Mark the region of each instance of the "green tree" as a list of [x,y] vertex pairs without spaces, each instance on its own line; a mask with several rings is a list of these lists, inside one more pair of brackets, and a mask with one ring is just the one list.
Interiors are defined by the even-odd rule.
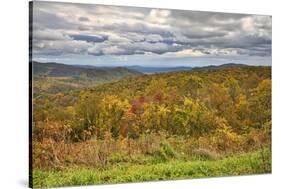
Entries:
[[198,98],[200,90],[203,86],[203,81],[200,77],[196,76],[190,76],[187,80],[185,86],[186,84],[185,89],[187,91],[185,91],[187,95],[188,95],[192,98],[194,99]]
[[271,121],[271,105],[272,107],[271,100],[271,79],[265,79],[254,89],[250,99],[249,100],[251,111],[251,117],[253,122],[253,126],[257,128],[259,128],[263,127],[264,124],[270,121]]

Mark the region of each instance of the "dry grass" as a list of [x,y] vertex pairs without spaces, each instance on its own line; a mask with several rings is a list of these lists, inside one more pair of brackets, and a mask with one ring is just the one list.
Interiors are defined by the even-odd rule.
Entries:
[[[229,154],[242,153],[233,151],[231,148],[227,151],[221,152],[204,145],[199,145],[197,140],[190,140],[178,137],[168,137],[164,134],[151,134],[143,135],[137,139],[133,139],[120,137],[116,139],[113,138],[110,133],[106,133],[103,139],[92,138],[88,140],[80,142],[74,142],[63,140],[56,141],[51,138],[43,138],[42,140],[33,142],[33,167],[41,169],[61,169],[69,167],[81,166],[103,168],[111,165],[115,163],[122,163],[131,162],[140,163],[147,160],[155,162],[161,162],[173,159],[192,160],[217,160],[225,156],[229,156]],[[260,145],[255,148],[260,150]]]

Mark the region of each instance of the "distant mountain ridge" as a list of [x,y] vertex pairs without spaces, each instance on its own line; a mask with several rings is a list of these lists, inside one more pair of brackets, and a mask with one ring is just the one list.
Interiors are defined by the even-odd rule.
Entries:
[[82,67],[76,66],[50,62],[52,63],[42,63],[34,61],[32,64],[33,64],[33,74],[35,75],[60,77],[67,76],[78,76],[85,75],[88,77],[99,77],[99,79],[103,79],[102,78],[106,79],[114,77],[120,77],[136,75],[139,75],[143,74],[137,71],[128,69],[124,67],[92,67],[94,66]]
[[249,65],[231,63],[219,65],[214,65],[199,67],[187,67],[183,66],[173,67],[155,67],[135,66],[113,67],[101,67],[89,65],[70,65],[51,62],[47,63],[42,63],[34,61],[32,62],[33,70],[33,91],[36,93],[55,93],[64,91],[75,90],[79,90],[85,88],[93,87],[101,84],[108,83],[119,80],[129,77],[133,77],[138,76],[145,74],[164,73],[171,72],[205,70],[214,70],[227,68],[246,67]]
[[180,66],[174,67],[153,67],[137,66],[124,66],[127,68],[131,70],[134,70],[140,72],[149,74],[158,73],[172,72],[179,71],[191,70],[193,68],[191,67]]
[[250,66],[245,64],[244,64],[228,63],[226,64],[216,65],[212,65],[200,67],[193,67],[192,70],[212,70],[217,69],[228,68],[235,67],[239,67]]
[[184,66],[166,67],[155,67],[134,65],[132,66],[117,66],[119,67],[111,66],[103,66],[81,65],[72,65],[49,62],[51,63],[42,63],[34,61],[33,64],[34,74],[37,75],[60,76],[78,76],[83,73],[93,77],[97,76],[100,77],[108,77],[108,75],[113,73],[119,75],[134,75],[147,74],[160,73],[180,71],[201,70],[209,70],[234,67],[249,66],[245,64],[229,63],[218,65],[211,65],[199,67]]
[[245,64],[231,63],[225,63],[227,64],[215,65],[211,65],[199,67],[184,66],[168,67],[153,67],[135,66],[124,66],[129,69],[138,71],[144,73],[150,74],[157,73],[161,73],[170,72],[181,71],[200,70],[210,70],[226,68],[239,67],[250,66]]
[[128,69],[123,67],[112,67],[108,68],[104,67],[91,67],[93,66],[86,67],[82,67],[70,65],[55,63],[42,63],[34,61],[32,63],[33,73],[33,91],[36,93],[40,92],[41,93],[55,93],[63,91],[74,90],[78,90],[83,88],[92,87],[101,84],[119,80],[124,78],[138,76],[143,74],[143,73],[133,70]]
[[[126,69],[137,71],[146,74],[162,73],[171,72],[181,71],[200,70],[210,70],[235,67],[250,66],[245,64],[229,63],[225,63],[227,64],[215,65],[211,65],[199,67],[184,66],[166,67],[159,67],[153,66],[155,67],[145,66],[134,65],[132,66],[125,66],[121,68],[128,68]],[[99,67],[88,65],[75,65],[76,67],[85,68],[117,68],[115,67],[110,66],[108,67]]]
[[[147,74],[160,73],[170,72],[177,71],[191,70],[193,68],[191,67],[182,66],[172,67],[159,67],[153,66],[155,67],[145,66],[134,65],[132,66],[121,66],[119,67],[130,69],[128,70],[133,70],[139,72]],[[113,66],[101,66],[83,65],[74,65],[75,67],[84,68],[117,68]]]

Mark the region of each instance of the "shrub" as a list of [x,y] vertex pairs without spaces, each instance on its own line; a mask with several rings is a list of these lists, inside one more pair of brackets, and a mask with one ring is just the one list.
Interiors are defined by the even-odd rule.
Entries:
[[156,159],[157,160],[162,161],[166,161],[172,158],[176,158],[178,156],[177,153],[173,148],[167,141],[163,140],[164,141],[161,141],[159,146],[155,151],[154,150],[152,154]]

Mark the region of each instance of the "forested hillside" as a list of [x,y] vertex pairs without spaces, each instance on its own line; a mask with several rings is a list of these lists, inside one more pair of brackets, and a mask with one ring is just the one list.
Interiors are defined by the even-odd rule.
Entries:
[[109,82],[114,81],[128,77],[142,75],[142,73],[122,67],[86,67],[71,65],[62,64],[54,63],[41,63],[34,61],[32,63],[33,85],[33,89],[35,94],[40,93],[40,95],[47,93],[53,93],[70,90],[75,90],[90,87],[96,86],[96,85]]
[[[205,69],[146,75],[141,75],[120,80],[77,91],[68,91],[50,94],[33,99],[34,109],[33,131],[34,147],[34,168],[42,170],[62,169],[65,165],[111,169],[117,163],[122,163],[128,165],[140,165],[145,166],[175,160],[187,162],[208,160],[215,161],[228,157],[233,157],[230,164],[244,163],[245,169],[211,173],[211,175],[240,174],[271,172],[270,150],[271,142],[271,67],[263,67],[240,66],[228,68],[214,69]],[[247,159],[247,154],[255,152],[253,162]],[[106,178],[99,177],[101,183],[107,183]],[[239,161],[234,157],[244,154],[243,158]],[[201,177],[196,172],[189,177]],[[49,80],[44,80],[44,85],[48,85]],[[215,169],[210,162],[210,170]],[[115,181],[109,178],[108,183]],[[150,176],[143,179],[148,181]],[[135,177],[131,180],[139,181]],[[129,181],[126,179],[118,181]]]

